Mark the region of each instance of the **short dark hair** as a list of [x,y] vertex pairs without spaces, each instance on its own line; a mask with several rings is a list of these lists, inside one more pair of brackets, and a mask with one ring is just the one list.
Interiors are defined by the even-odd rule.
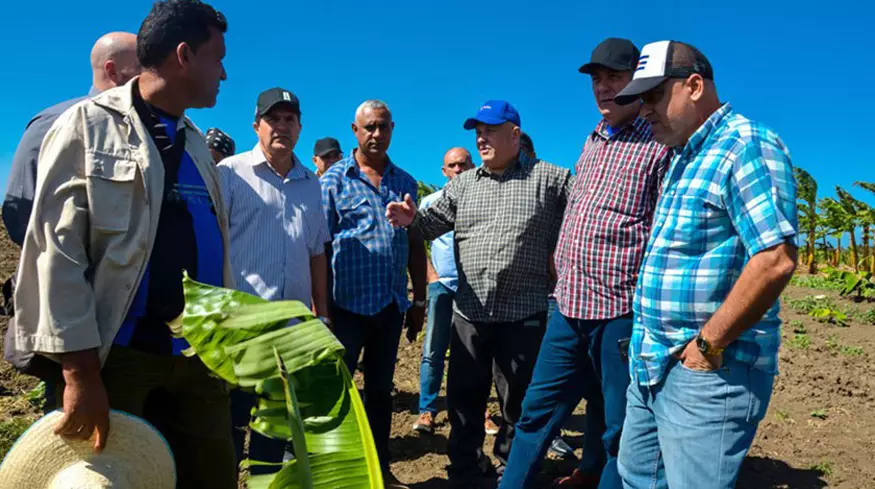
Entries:
[[137,56],[140,63],[144,68],[156,68],[182,43],[188,44],[194,52],[211,38],[210,28],[214,28],[225,34],[227,30],[227,23],[223,14],[217,11],[211,6],[198,0],[163,0],[154,3],[152,9],[142,23],[137,35]]

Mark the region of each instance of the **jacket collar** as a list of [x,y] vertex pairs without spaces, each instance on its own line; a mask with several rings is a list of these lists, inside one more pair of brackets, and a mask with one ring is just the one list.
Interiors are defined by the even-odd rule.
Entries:
[[[134,98],[133,91],[139,79],[138,75],[122,86],[113,88],[103,92],[93,97],[92,100],[95,104],[123,115],[128,116],[136,113],[133,100]],[[187,128],[199,133],[196,126],[189,120],[187,116],[183,115],[182,120]]]

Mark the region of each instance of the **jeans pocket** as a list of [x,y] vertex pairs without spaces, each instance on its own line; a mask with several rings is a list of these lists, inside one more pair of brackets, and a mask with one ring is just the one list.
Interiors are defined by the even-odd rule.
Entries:
[[723,370],[726,368],[725,366],[718,369],[712,370],[699,370],[688,367],[680,360],[677,361],[679,366],[683,371],[697,375],[701,375],[708,376],[719,374]]
[[774,380],[774,375],[765,372],[748,366],[748,371],[749,387],[748,391],[749,399],[747,417],[747,421],[755,426],[765,417],[771,398]]

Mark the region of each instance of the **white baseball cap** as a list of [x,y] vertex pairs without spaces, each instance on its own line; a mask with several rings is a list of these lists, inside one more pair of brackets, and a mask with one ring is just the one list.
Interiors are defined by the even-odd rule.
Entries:
[[[713,80],[713,71],[710,63],[704,55],[696,48],[688,44],[675,41],[660,41],[645,45],[642,50],[631,82],[615,96],[614,101],[619,105],[627,105],[638,99],[640,95],[658,86],[669,78],[686,78],[693,74],[698,74],[709,80]],[[684,46],[692,53],[692,62],[683,66],[675,66],[672,61],[674,56],[674,51],[678,45]]]

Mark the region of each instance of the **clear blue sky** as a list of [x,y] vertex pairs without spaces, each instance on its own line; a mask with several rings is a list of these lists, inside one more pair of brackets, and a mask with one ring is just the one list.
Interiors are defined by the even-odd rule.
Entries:
[[[260,90],[279,85],[296,93],[301,100],[304,128],[296,152],[309,166],[313,142],[322,136],[337,136],[346,152],[355,144],[350,127],[356,105],[367,98],[381,98],[391,106],[397,124],[389,155],[421,181],[443,184],[439,168],[444,151],[455,144],[474,149],[474,134],[462,129],[462,122],[487,98],[505,98],[516,106],[541,158],[571,168],[585,139],[599,119],[587,77],[576,72],[598,42],[609,36],[629,37],[639,45],[662,39],[682,40],[698,46],[712,61],[720,95],[745,115],[774,127],[789,145],[795,164],[809,170],[820,183],[821,194],[832,195],[835,184],[850,188],[854,180],[875,181],[872,128],[868,127],[875,70],[870,33],[875,10],[870,1],[817,3],[792,1],[676,2],[496,1],[384,2],[216,0],[213,4],[229,18],[226,66],[228,74],[215,108],[188,114],[203,130],[216,125],[233,136],[240,151],[250,149],[256,140],[251,126],[256,96]],[[0,184],[4,190],[10,161],[27,119],[47,105],[85,94],[91,84],[88,56],[92,43],[104,32],[120,30],[136,31],[152,3],[144,0],[75,2],[52,0],[16,3],[15,12],[6,11],[0,35],[5,71],[0,80],[0,93],[5,94],[0,129]],[[857,188],[853,194],[875,205],[875,200]]]

